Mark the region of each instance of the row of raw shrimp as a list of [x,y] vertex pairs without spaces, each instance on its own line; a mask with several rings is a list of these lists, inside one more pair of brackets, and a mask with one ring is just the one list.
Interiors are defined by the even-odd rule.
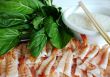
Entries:
[[[51,55],[46,59],[42,61],[42,62],[36,70],[36,77],[105,77],[107,76],[105,70],[106,70],[108,62],[109,55],[110,49],[109,45],[105,45],[101,48],[97,45],[91,44],[93,45],[88,45],[87,39],[85,35],[81,35],[83,41],[80,44],[80,41],[75,39],[72,39],[65,48],[61,49],[55,49],[51,50],[53,51]],[[109,77],[109,74],[108,76]]]
[[[40,55],[36,58],[32,57],[30,54],[28,49],[27,48],[26,44],[20,44],[18,47],[11,50],[5,55],[1,57],[0,58],[0,77],[107,77],[106,72],[108,61],[109,54],[110,50],[108,49],[110,49],[109,45],[105,45],[101,48],[97,45],[94,44],[90,45],[88,44],[87,39],[85,35],[81,35],[82,39],[82,42],[76,39],[72,39],[67,45],[65,48],[61,49],[57,49],[52,47],[50,43],[47,43],[45,47],[43,49]],[[107,76],[109,77],[109,75]]]
[[32,77],[32,74],[30,69],[28,65],[27,66],[25,59],[26,61],[26,55],[29,55],[28,50],[26,47],[26,44],[20,44],[18,47],[14,48],[13,48],[6,54],[0,57],[0,77]]

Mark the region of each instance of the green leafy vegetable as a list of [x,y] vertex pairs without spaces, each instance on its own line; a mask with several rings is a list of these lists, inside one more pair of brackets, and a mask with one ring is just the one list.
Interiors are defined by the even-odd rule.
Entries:
[[42,26],[43,21],[44,17],[42,16],[37,16],[32,22],[34,26],[35,29],[39,30]]
[[8,28],[4,29],[0,29],[0,56],[6,53],[7,52],[9,52],[7,51],[14,47],[18,44],[20,40],[19,41],[20,36],[20,32],[18,30],[14,29],[11,29]]
[[66,46],[66,45],[73,36],[71,32],[65,25],[62,21],[61,16],[61,8],[57,8],[52,4],[52,0],[0,0],[0,56],[6,53],[12,48],[16,46],[20,42],[27,40],[29,40],[29,45],[30,53],[35,57],[39,55],[45,45],[48,41],[51,42],[52,45],[57,48],[62,48]]
[[57,48],[61,48],[65,47],[65,46],[69,41],[72,37],[72,35],[65,31],[68,29],[63,28],[63,26],[58,24],[54,21],[52,17],[47,17],[44,21],[45,27],[46,33],[47,31],[48,37],[49,37],[51,42],[53,46]]
[[38,56],[45,45],[47,41],[47,36],[45,34],[44,28],[42,29],[37,32],[36,31],[34,35],[32,35],[31,41],[29,45],[29,47],[31,50],[31,54],[36,57],[37,56]]
[[59,30],[60,34],[62,43],[62,48],[65,47],[70,40],[73,36],[69,33],[62,27],[60,27],[60,32]]
[[8,27],[17,25],[25,23],[27,21],[24,15],[23,14],[15,13],[10,14],[12,13],[0,13],[0,27]]
[[58,28],[58,24],[57,26],[56,22],[54,22],[52,17],[47,17],[44,21],[46,31],[49,37],[51,42],[53,45],[54,46],[58,48],[62,48],[62,43],[60,34]]
[[60,9],[53,6],[43,6],[42,8],[46,15],[48,16],[52,16],[54,19],[55,20],[56,20],[60,17],[61,13]]
[[32,26],[28,24],[21,24],[23,25],[18,25],[10,27],[12,29],[16,29],[20,31],[28,30],[32,28],[29,28]]
[[64,24],[62,20],[62,16],[58,18],[60,19],[57,20],[57,22],[59,26],[59,31],[61,35],[62,42],[63,44],[62,43],[63,46],[61,47],[65,47],[67,44],[71,39],[74,35],[72,31]]
[[26,6],[27,6],[35,10],[37,10],[41,7],[45,5],[39,0],[14,0],[12,1],[20,2]]
[[34,10],[28,6],[27,6],[20,2],[10,1],[0,1],[0,12],[3,12],[8,13],[8,12],[12,13],[16,13],[29,14],[33,13]]

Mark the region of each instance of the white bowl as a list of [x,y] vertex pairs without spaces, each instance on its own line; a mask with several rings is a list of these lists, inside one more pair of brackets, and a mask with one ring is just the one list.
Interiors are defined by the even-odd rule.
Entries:
[[[76,12],[76,7],[72,7],[70,8],[65,11],[64,10],[63,17],[62,18],[64,23],[74,32],[75,36],[79,38],[80,39],[81,39],[80,36],[80,34],[85,34],[88,38],[88,42],[91,43],[95,43],[100,45],[101,46],[105,44],[106,44],[106,42],[98,32],[91,30],[86,29],[78,26],[69,21],[68,16],[69,16],[74,13],[84,13],[84,12],[80,10]],[[91,12],[104,14],[110,16],[110,8],[106,7],[96,6],[92,6],[91,8],[91,6],[87,9],[90,9]],[[107,33],[110,37],[110,32],[108,32]]]

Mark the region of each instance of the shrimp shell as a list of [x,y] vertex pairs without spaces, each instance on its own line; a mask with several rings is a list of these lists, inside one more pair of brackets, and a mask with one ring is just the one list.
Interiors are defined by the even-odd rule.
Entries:
[[65,63],[68,56],[69,52],[64,52],[64,54],[61,59],[56,69],[57,72],[59,73],[63,73],[64,71]]
[[6,73],[6,59],[3,55],[1,58],[0,56],[0,77],[5,77]]
[[9,51],[11,52],[7,53],[6,60],[6,77],[18,77],[18,60],[16,59],[14,53],[13,55],[13,51]]
[[73,60],[73,55],[72,50],[69,49],[67,52],[69,52],[66,62],[64,72],[65,75],[69,77],[72,77],[71,70],[72,70]]
[[19,71],[19,77],[32,77],[32,74],[30,69],[26,63],[25,62],[25,58],[23,57],[21,57],[20,60],[18,71]]
[[50,62],[50,63],[46,69],[45,71],[45,75],[48,76],[49,76],[49,75],[51,71],[51,69],[54,63],[55,63],[56,57]]

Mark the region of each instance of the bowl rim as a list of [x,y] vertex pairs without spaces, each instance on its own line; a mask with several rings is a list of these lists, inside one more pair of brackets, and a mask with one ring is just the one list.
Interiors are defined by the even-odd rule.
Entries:
[[[90,30],[83,28],[79,27],[75,25],[71,22],[68,20],[68,16],[72,14],[70,13],[74,13],[75,9],[76,8],[72,7],[69,8],[63,12],[62,17],[62,21],[63,19],[64,24],[68,25],[66,26],[73,30],[80,33],[88,35],[97,35],[99,32],[91,30]],[[110,32],[106,32],[109,33],[110,33]]]

